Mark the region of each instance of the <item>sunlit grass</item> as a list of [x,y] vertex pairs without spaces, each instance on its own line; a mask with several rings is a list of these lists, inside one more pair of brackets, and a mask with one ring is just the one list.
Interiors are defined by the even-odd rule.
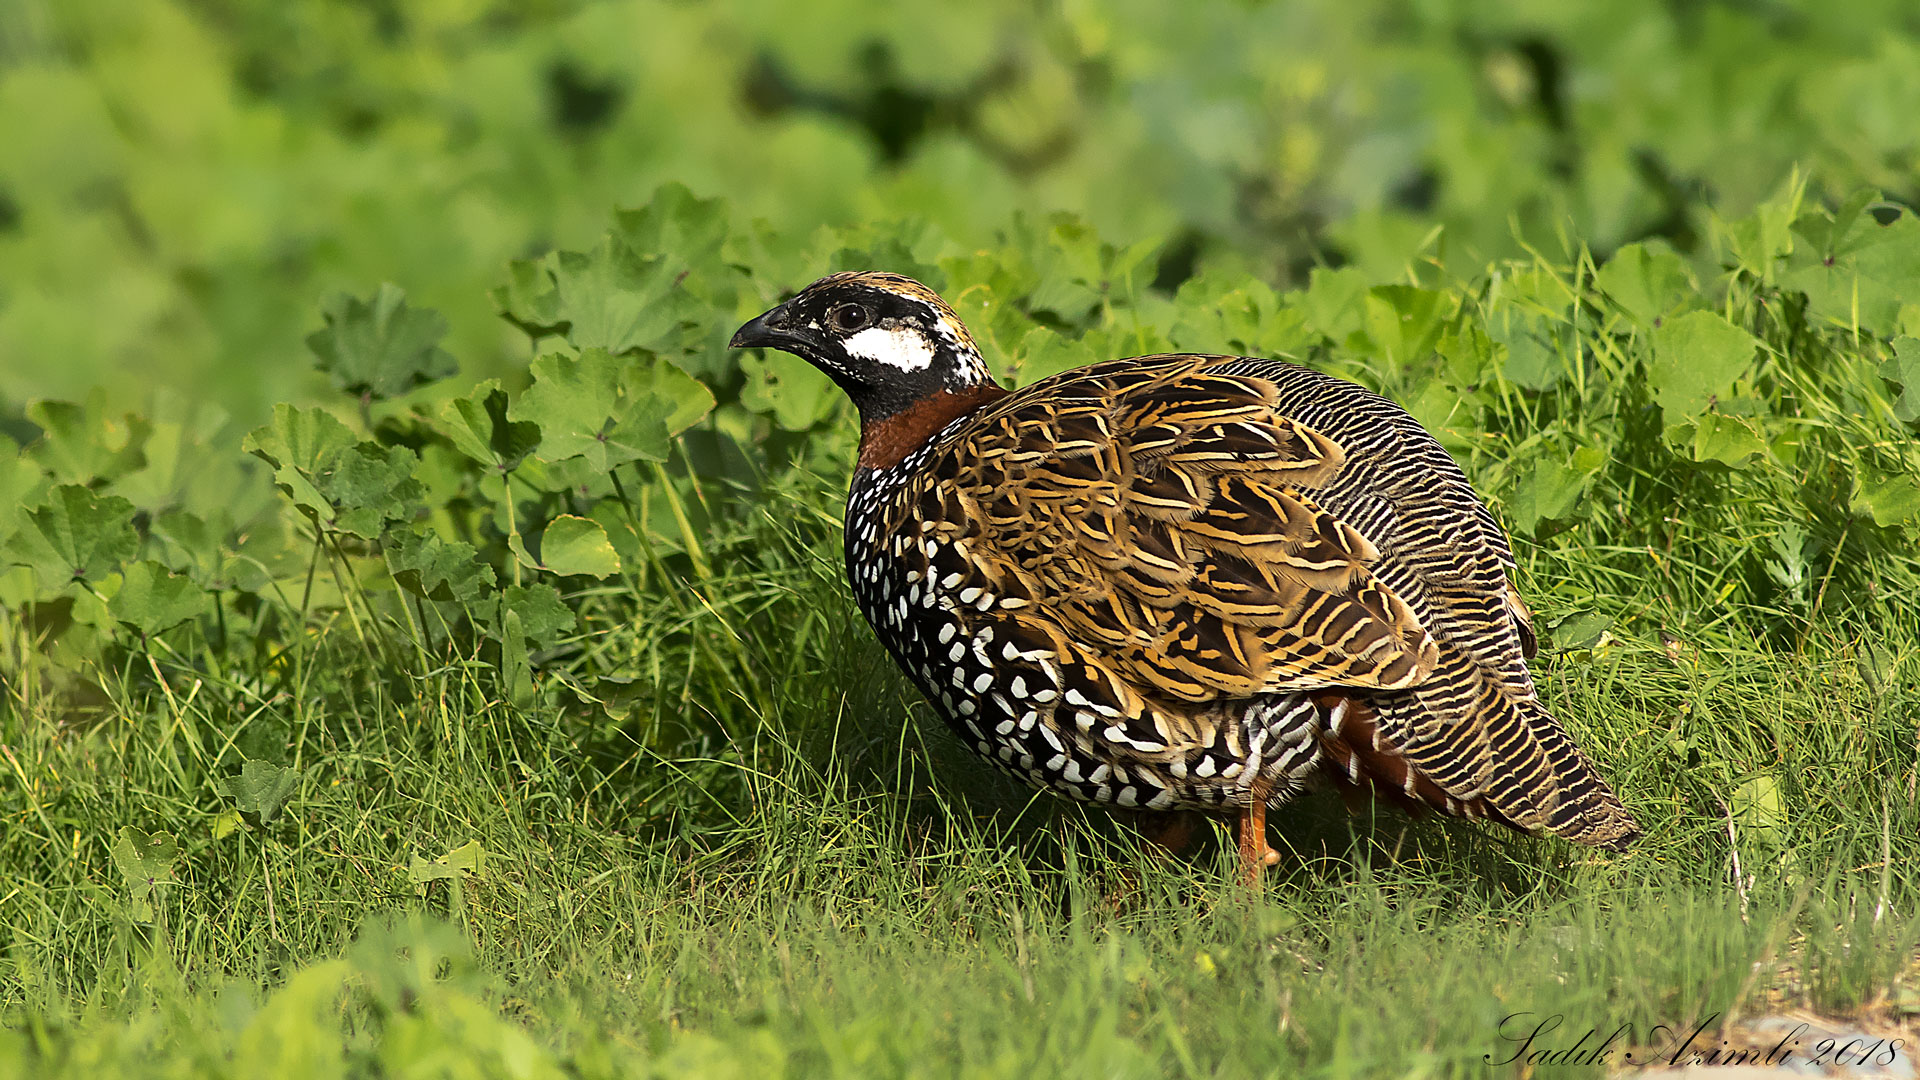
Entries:
[[[990,1072],[1120,1075],[1474,1074],[1511,1051],[1512,1013],[1563,1014],[1580,1027],[1679,1025],[1793,1005],[1895,1021],[1920,934],[1911,620],[1812,623],[1797,651],[1768,646],[1745,626],[1667,601],[1584,589],[1583,610],[1643,612],[1585,647],[1548,652],[1540,666],[1547,699],[1614,779],[1648,835],[1623,857],[1383,810],[1360,818],[1317,800],[1279,817],[1285,859],[1257,898],[1241,890],[1216,835],[1177,859],[1142,845],[1125,825],[990,776],[925,711],[858,623],[840,584],[830,485],[801,474],[712,546],[716,575],[646,591],[637,610],[609,606],[555,662],[599,701],[560,692],[532,714],[500,704],[458,663],[416,675],[408,693],[370,683],[352,715],[321,715],[322,698],[267,703],[302,751],[308,777],[282,820],[214,835],[237,738],[188,695],[74,721],[51,689],[12,685],[5,724],[10,810],[1,911],[12,936],[0,983],[12,1019],[0,1055],[33,1076],[159,1070],[196,1062],[220,1075],[349,1076],[449,1055],[498,1075],[631,1075],[776,1068],[835,1075]],[[134,923],[108,846],[127,825],[176,833],[182,858],[151,926]],[[476,839],[486,862],[454,880],[412,881],[408,867]],[[363,654],[348,632],[316,636],[303,663],[322,673]],[[1575,552],[1548,546],[1527,562],[1535,581],[1581,575]],[[627,701],[587,677],[595,668],[632,677]],[[1661,640],[1659,626],[1704,627]]]

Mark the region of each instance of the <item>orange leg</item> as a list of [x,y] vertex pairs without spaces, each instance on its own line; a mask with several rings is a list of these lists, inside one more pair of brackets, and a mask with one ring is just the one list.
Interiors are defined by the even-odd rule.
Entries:
[[1249,886],[1258,887],[1263,869],[1279,862],[1279,853],[1267,845],[1265,828],[1267,801],[1271,791],[1271,782],[1263,778],[1256,778],[1249,793],[1249,800],[1238,812],[1238,837],[1242,876]]

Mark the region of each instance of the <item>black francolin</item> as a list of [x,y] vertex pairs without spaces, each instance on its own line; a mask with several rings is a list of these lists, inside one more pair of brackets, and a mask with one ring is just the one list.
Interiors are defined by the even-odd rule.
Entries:
[[1502,531],[1443,448],[1397,405],[1359,386],[1287,362],[1221,355],[1163,354],[1092,364],[1009,393],[995,382],[960,318],[929,288],[897,274],[835,273],[739,328],[732,346],[784,349],[821,368],[852,398],[863,427],[845,521],[846,568],[860,607],[887,649],[958,735],[988,760],[1036,784],[1111,806],[1235,814],[1248,875],[1275,857],[1265,844],[1264,811],[1321,785],[1618,849],[1638,835],[1636,822],[1538,698],[1527,663],[1536,647],[1529,614],[1505,576],[1514,559]]

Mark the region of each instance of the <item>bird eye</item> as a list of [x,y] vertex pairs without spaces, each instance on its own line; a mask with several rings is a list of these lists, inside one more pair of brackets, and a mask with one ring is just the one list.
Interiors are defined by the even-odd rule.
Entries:
[[872,320],[871,313],[862,305],[850,303],[835,308],[828,316],[833,328],[842,333],[854,333],[869,326]]

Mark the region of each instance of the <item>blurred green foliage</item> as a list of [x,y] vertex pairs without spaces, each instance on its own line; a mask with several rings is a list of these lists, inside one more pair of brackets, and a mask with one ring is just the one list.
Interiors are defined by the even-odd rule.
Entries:
[[1829,203],[1867,186],[1912,203],[1920,154],[1920,32],[1903,0],[1573,5],[1542,0],[1360,0],[1170,5],[1143,0],[856,5],[646,0],[12,0],[0,8],[0,399],[77,398],[99,383],[123,406],[157,382],[215,401],[255,423],[275,399],[316,399],[301,345],[323,294],[369,295],[389,280],[448,319],[448,347],[476,375],[513,375],[525,360],[486,301],[507,260],[588,243],[610,206],[643,204],[658,185],[676,180],[785,236],[862,222],[923,218],[964,250],[993,243],[1017,213],[1075,212],[1113,242],[1166,241],[1150,274],[1172,286],[1197,262],[1222,257],[1274,286],[1300,285],[1311,266],[1348,261],[1378,281],[1397,276],[1415,251],[1435,252],[1458,274],[1533,245],[1561,256],[1657,237],[1685,257],[1704,257],[1712,220],[1746,216],[1800,163],[1817,164],[1811,196]]

